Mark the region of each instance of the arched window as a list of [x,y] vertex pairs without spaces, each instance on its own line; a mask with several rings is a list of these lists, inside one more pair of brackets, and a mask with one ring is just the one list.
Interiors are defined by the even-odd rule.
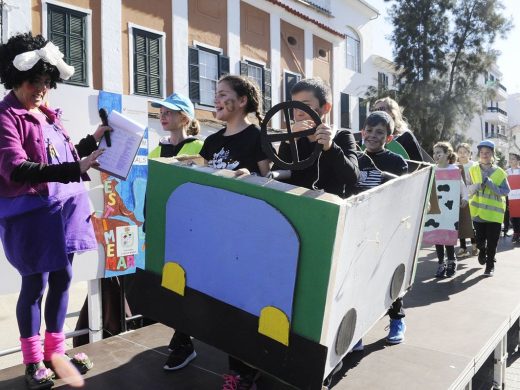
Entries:
[[347,28],[346,35],[347,61],[347,68],[352,70],[356,72],[361,72],[361,65],[360,60],[361,54],[360,49],[360,39],[358,34],[351,28]]

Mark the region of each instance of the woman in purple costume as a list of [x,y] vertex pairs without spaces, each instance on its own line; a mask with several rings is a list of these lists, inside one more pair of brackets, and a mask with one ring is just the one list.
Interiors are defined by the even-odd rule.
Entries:
[[[0,236],[7,259],[22,275],[22,284],[16,310],[27,385],[32,389],[51,388],[55,374],[49,367],[52,354],[65,354],[63,328],[68,302],[68,292],[71,279],[71,265],[74,253],[98,248],[89,218],[90,212],[87,194],[83,181],[88,180],[87,170],[98,165],[97,158],[103,151],[97,149],[97,143],[109,128],[100,125],[93,135],[89,135],[74,146],[59,120],[60,112],[46,107],[43,102],[48,90],[56,87],[56,83],[73,75],[75,69],[63,62],[63,55],[56,46],[41,37],[26,33],[11,37],[7,43],[0,46],[0,82],[10,91],[0,103]],[[70,360],[83,374],[93,365],[85,354],[78,354]],[[40,340],[41,310],[42,295],[48,285],[48,291],[44,312],[46,328],[43,349]]]

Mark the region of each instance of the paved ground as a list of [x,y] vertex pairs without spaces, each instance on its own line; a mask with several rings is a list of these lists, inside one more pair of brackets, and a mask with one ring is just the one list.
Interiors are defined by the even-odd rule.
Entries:
[[[489,355],[500,330],[507,329],[518,316],[520,303],[520,248],[511,246],[510,241],[501,239],[496,274],[493,278],[482,278],[483,270],[474,257],[460,260],[458,273],[454,279],[437,280],[433,277],[436,267],[434,251],[429,248],[421,251],[416,281],[412,290],[405,298],[408,327],[405,344],[389,347],[384,344],[386,317],[379,321],[363,339],[366,346],[363,354],[349,355],[334,387],[338,390],[366,388],[375,389],[383,385],[388,389],[445,389],[455,382],[462,382],[466,375],[475,374],[485,379],[473,382],[473,389],[489,389],[488,379],[492,364]],[[161,367],[167,355],[166,347],[172,331],[158,324],[154,327],[105,340],[100,344],[92,344],[83,348],[95,358],[96,367],[87,377],[87,388],[98,389],[125,388],[140,389],[149,388],[151,374],[157,381],[152,388],[200,389],[219,388],[220,375],[226,371],[227,363],[226,355],[205,344],[197,343],[199,358],[183,372],[165,374]],[[0,349],[16,346],[18,337],[14,314],[16,295],[0,296]],[[510,353],[506,379],[506,389],[520,389],[520,352]],[[0,371],[0,389],[24,388],[20,375],[23,368],[19,366]],[[82,283],[72,287],[70,309],[72,313],[67,320],[67,331],[74,328],[75,314],[81,306],[86,292],[86,285]],[[265,376],[260,383],[259,389],[289,389]],[[0,357],[0,369],[19,363],[20,356]],[[482,366],[478,373],[473,372]]]

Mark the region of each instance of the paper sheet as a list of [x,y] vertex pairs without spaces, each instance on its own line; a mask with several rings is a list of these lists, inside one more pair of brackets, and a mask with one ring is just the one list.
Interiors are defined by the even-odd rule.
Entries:
[[125,180],[128,175],[137,153],[146,127],[124,116],[116,111],[111,111],[108,117],[108,121],[109,125],[113,130],[110,135],[111,139],[111,147],[107,147],[105,138],[103,136],[98,148],[104,148],[105,152],[98,158],[100,165],[98,169],[120,179]]

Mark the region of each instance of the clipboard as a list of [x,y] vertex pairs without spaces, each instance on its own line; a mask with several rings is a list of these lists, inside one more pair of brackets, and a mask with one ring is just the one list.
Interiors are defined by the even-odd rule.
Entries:
[[104,152],[98,159],[100,165],[97,169],[121,180],[126,180],[141,144],[146,127],[138,123],[114,110],[108,115],[108,124],[114,130],[111,134],[111,145],[109,148],[104,136],[99,143],[98,149],[105,148]]

